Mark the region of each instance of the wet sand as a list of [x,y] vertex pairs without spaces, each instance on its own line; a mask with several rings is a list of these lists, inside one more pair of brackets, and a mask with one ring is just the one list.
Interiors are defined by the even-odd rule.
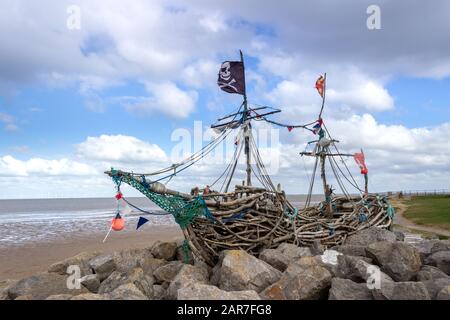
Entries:
[[138,231],[117,232],[112,233],[105,243],[102,243],[105,233],[97,233],[90,236],[78,237],[72,234],[61,240],[49,242],[43,242],[32,244],[26,244],[14,246],[9,246],[5,248],[0,248],[0,281],[8,279],[18,280],[25,277],[41,272],[46,271],[51,264],[73,256],[81,252],[109,252],[126,249],[139,248],[147,247],[158,240],[166,241],[175,240],[179,240],[183,238],[181,230],[178,226],[150,226]]

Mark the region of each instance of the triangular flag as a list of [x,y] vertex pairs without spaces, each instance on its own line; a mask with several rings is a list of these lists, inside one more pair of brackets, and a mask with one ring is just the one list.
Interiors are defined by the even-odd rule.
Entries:
[[143,225],[149,221],[149,220],[143,217],[140,217],[137,224],[136,230],[137,230]]
[[287,128],[290,133],[293,129],[293,127],[292,126],[288,126]]
[[127,205],[129,204],[126,204],[122,207],[121,211],[124,216],[129,215],[132,211],[132,209]]
[[325,82],[325,78],[321,75],[317,80],[315,86],[319,94],[323,99],[324,96],[324,90]]

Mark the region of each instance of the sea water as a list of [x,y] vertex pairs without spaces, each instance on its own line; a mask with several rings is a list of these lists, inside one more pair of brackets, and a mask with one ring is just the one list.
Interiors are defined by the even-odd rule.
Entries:
[[[34,199],[12,200],[0,200],[0,247],[56,240],[67,237],[83,237],[103,232],[106,234],[117,211],[117,205],[114,198],[90,198],[88,199]],[[173,225],[175,221],[171,215],[151,215],[142,213],[134,209],[126,218],[126,230],[134,230],[140,215],[149,220],[148,224],[165,225]],[[165,213],[146,198],[129,198],[128,201],[146,211],[158,213]]]
[[[40,199],[0,200],[0,247],[11,246],[33,243],[44,242],[60,239],[78,237],[82,238],[90,235],[107,232],[117,211],[117,206],[115,198],[87,198],[85,199]],[[126,224],[125,231],[134,231],[140,215],[146,218],[150,221],[143,227],[150,225],[176,225],[172,215],[154,215],[144,214],[134,209],[129,215],[125,216]],[[142,209],[160,214],[164,212],[146,198],[127,198],[129,202]],[[304,204],[305,195],[287,196],[293,205],[300,207]],[[312,202],[316,202],[322,198],[315,196]]]

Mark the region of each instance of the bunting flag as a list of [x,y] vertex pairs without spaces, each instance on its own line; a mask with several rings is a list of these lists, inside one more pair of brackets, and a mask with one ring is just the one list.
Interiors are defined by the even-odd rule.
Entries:
[[218,86],[224,91],[229,93],[245,95],[245,78],[244,65],[242,61],[226,61],[222,63],[218,76]]
[[119,231],[123,230],[124,226],[125,226],[125,222],[123,218],[118,211],[114,219],[112,220],[111,229],[115,231]]
[[317,80],[315,86],[320,96],[323,98],[324,96],[325,78],[321,75]]
[[368,169],[365,163],[365,157],[363,152],[362,149],[360,153],[355,153],[354,156],[355,161],[358,165],[361,171],[361,174],[365,174],[364,175],[368,173]]
[[149,221],[149,220],[143,217],[140,217],[137,224],[136,229],[137,230],[143,225]]
[[122,199],[123,195],[120,191],[116,194],[115,199],[118,200]]
[[290,133],[294,128],[292,126],[288,126],[287,128]]
[[315,134],[319,133],[322,128],[323,121],[322,119],[318,119],[316,123],[313,127],[313,133]]

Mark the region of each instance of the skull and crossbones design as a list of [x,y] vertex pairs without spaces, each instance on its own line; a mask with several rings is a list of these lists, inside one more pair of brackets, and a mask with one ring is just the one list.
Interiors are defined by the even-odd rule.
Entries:
[[232,76],[232,75],[230,71],[231,66],[229,61],[222,63],[222,65],[219,74],[220,79],[224,81],[219,81],[219,87],[222,88],[228,87],[232,89],[238,93],[238,89],[232,84],[236,83],[236,79],[230,77]]

